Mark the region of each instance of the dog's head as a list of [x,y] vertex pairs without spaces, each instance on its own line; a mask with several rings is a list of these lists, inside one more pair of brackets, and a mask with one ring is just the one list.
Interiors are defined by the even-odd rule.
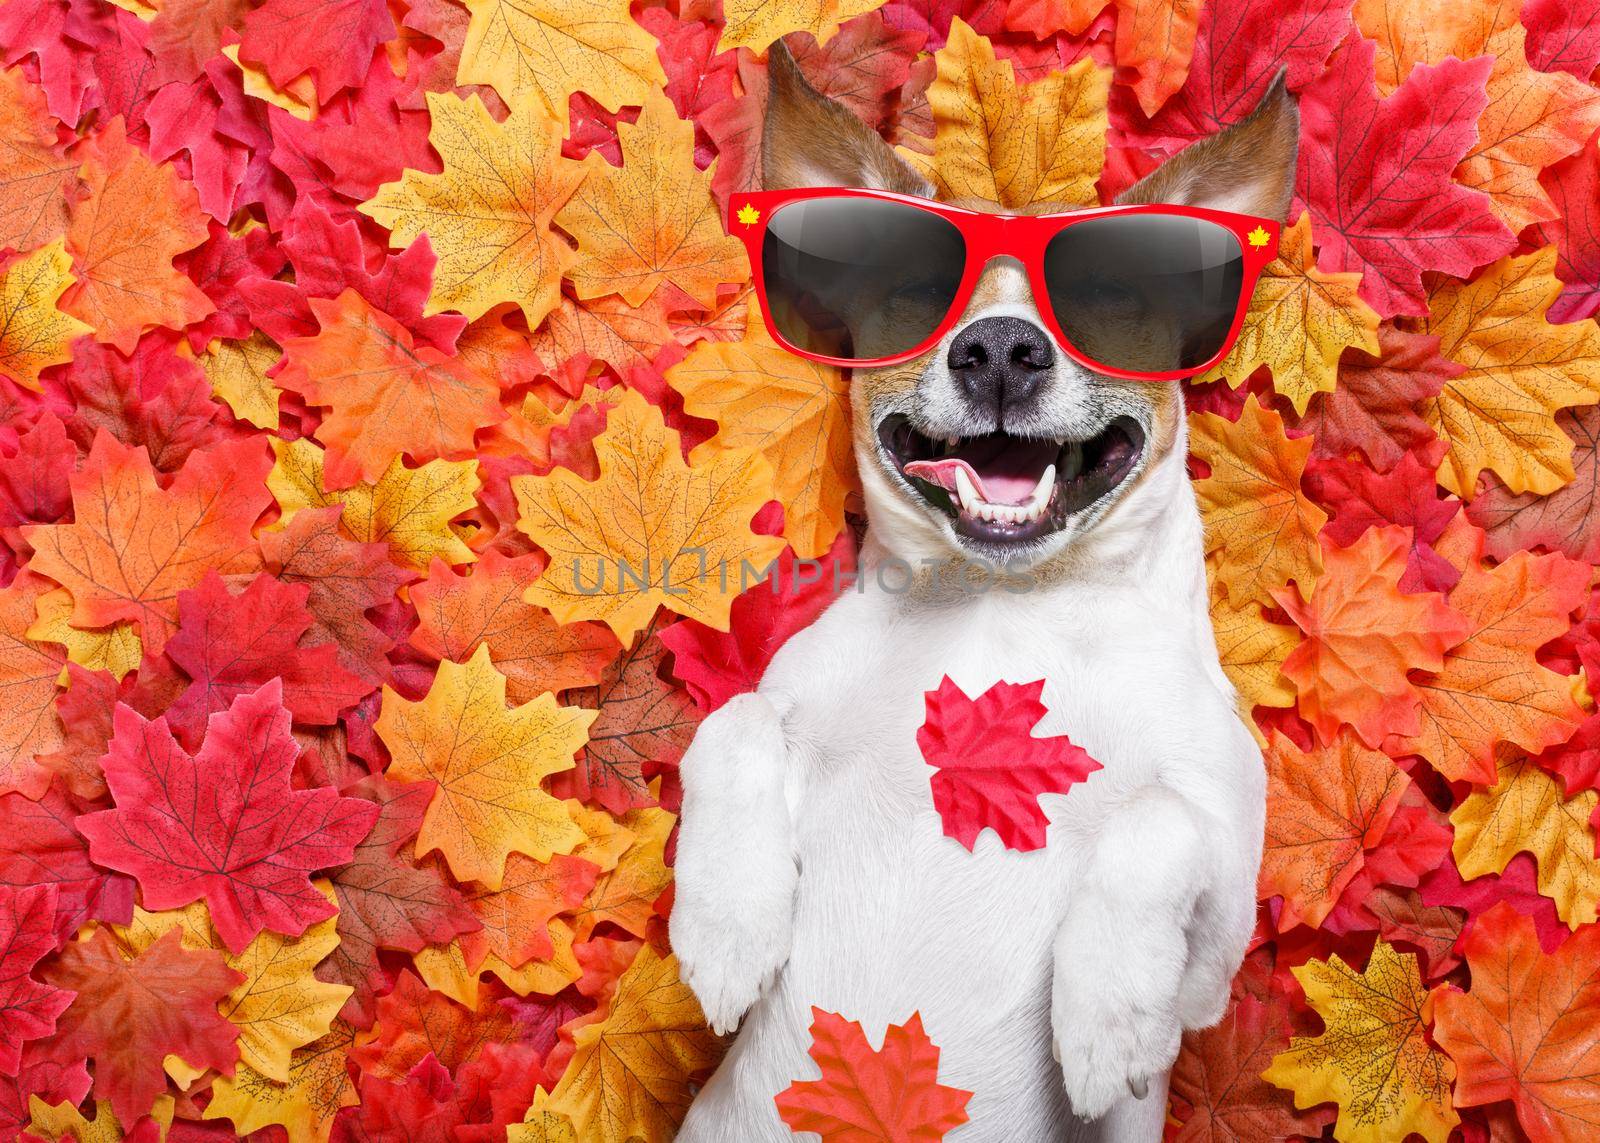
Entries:
[[[909,561],[973,558],[1036,569],[1093,533],[1104,534],[1119,521],[1131,527],[1149,514],[1132,505],[1169,494],[1152,489],[1154,473],[1182,465],[1185,440],[1182,399],[1177,383],[1118,380],[1090,370],[1066,356],[1047,330],[1021,262],[1002,256],[986,265],[964,313],[936,345],[910,362],[853,371],[853,432],[873,533],[891,553]],[[882,139],[839,104],[816,93],[780,41],[771,49],[763,153],[764,182],[769,189],[826,186],[870,188],[932,198],[933,188]],[[1291,198],[1296,158],[1298,111],[1279,76],[1249,117],[1178,154],[1121,195],[1118,201],[1207,207],[1283,219]],[[1150,371],[1177,369],[1181,347],[1154,324],[1135,328]],[[950,458],[967,462],[931,466],[951,478],[942,488],[916,476],[931,471],[926,462],[907,474],[906,465]],[[875,306],[847,319],[866,324],[883,318]],[[1052,203],[1033,214],[1097,205],[1086,203]],[[997,213],[995,204],[960,199],[955,205]]]

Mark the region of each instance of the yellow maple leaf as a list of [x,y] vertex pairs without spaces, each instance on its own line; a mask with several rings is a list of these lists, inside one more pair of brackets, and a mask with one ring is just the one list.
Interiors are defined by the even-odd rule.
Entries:
[[[135,623],[122,621],[106,627],[81,629],[71,626],[69,621],[75,605],[69,590],[57,589],[41,595],[36,604],[36,619],[26,632],[27,639],[61,644],[66,648],[68,659],[91,671],[106,670],[119,680],[138,666],[142,655],[142,643]],[[64,666],[60,677],[62,686],[67,685],[69,676]]]
[[526,476],[512,479],[520,511],[518,526],[550,555],[550,568],[527,590],[527,601],[546,607],[561,621],[603,619],[626,644],[662,606],[727,631],[732,600],[740,591],[741,569],[749,566],[756,578],[784,547],[782,539],[751,533],[748,522],[773,495],[769,464],[752,450],[727,450],[691,467],[682,460],[677,432],[667,429],[660,411],[630,390],[608,415],[606,431],[594,440],[601,474],[593,483],[564,468],[542,477]]
[[1340,1106],[1334,1134],[1339,1143],[1391,1143],[1415,1132],[1431,1143],[1445,1143],[1460,1118],[1450,1103],[1455,1064],[1428,1041],[1426,1034],[1428,991],[1423,987],[1414,954],[1398,952],[1380,939],[1373,948],[1365,972],[1357,972],[1334,954],[1326,962],[1314,960],[1293,969],[1311,1006],[1322,1018],[1326,1027],[1320,1036],[1292,1038],[1288,1050],[1276,1056],[1262,1076],[1276,1086],[1293,1091],[1299,1109],[1332,1100]]
[[1221,666],[1237,691],[1238,703],[1243,722],[1260,737],[1250,712],[1257,706],[1288,708],[1295,704],[1294,690],[1281,673],[1282,662],[1301,639],[1295,627],[1271,622],[1257,603],[1249,602],[1237,608],[1214,590],[1210,612]]
[[574,257],[569,245],[551,229],[551,221],[583,176],[580,168],[558,161],[564,126],[535,100],[517,100],[504,91],[512,110],[503,122],[496,122],[475,93],[463,99],[447,93],[428,92],[427,99],[432,118],[429,139],[444,165],[438,174],[406,170],[399,181],[384,184],[359,210],[390,230],[391,247],[407,246],[425,232],[438,259],[425,314],[457,309],[474,320],[504,301],[519,305],[531,330],[558,302],[560,277]]
[[[316,980],[312,971],[339,946],[336,915],[317,922],[296,938],[264,930],[238,954],[231,954],[215,930],[205,903],[196,902],[180,909],[152,912],[135,906],[131,924],[112,928],[117,941],[128,955],[139,955],[172,929],[178,929],[184,948],[217,950],[243,979],[218,1005],[219,1013],[238,1027],[241,1062],[273,1081],[289,1082],[292,1052],[328,1034],[352,987]],[[313,883],[322,895],[337,904],[331,884],[322,879]]]
[[748,324],[743,340],[736,342],[704,341],[696,345],[687,358],[666,372],[667,382],[683,396],[686,413],[717,422],[718,432],[691,452],[690,462],[697,465],[731,449],[756,449],[773,467],[774,496],[784,504],[785,536],[801,558],[817,557],[828,549],[843,526],[845,497],[857,488],[849,423],[849,383],[840,369],[807,361],[777,347],[759,319]]
[[1260,366],[1269,366],[1275,390],[1289,400],[1301,415],[1314,394],[1335,389],[1340,355],[1349,346],[1377,356],[1379,316],[1358,296],[1361,274],[1350,272],[1328,273],[1316,268],[1309,215],[1303,212],[1297,222],[1282,234],[1278,256],[1267,265],[1255,289],[1238,340],[1225,358],[1199,379],[1206,382],[1225,378],[1236,389]]
[[644,937],[656,901],[672,881],[672,873],[665,860],[665,846],[677,819],[675,814],[658,807],[645,807],[629,811],[620,822],[633,840],[613,868],[602,873],[580,906],[570,913],[578,941],[587,941],[600,923],[610,922],[638,937]]
[[609,1015],[603,1022],[577,1030],[573,1057],[550,1098],[549,1109],[567,1117],[585,1143],[626,1143],[636,1137],[648,1143],[664,1143],[672,1137],[690,1103],[689,1076],[717,1063],[722,1047],[706,1025],[697,1000],[679,977],[676,957],[662,957],[647,943],[618,982]]
[[571,851],[573,856],[595,864],[604,872],[612,871],[635,840],[636,835],[604,810],[588,806],[575,799],[568,799],[566,803],[570,814],[587,838]]
[[375,730],[392,754],[387,774],[400,781],[431,781],[437,784],[415,844],[418,857],[440,849],[457,880],[478,880],[494,890],[501,886],[507,857],[515,851],[546,861],[555,853],[567,853],[586,836],[572,820],[563,803],[540,788],[543,777],[572,767],[598,711],[559,706],[549,693],[513,709],[506,708],[505,677],[492,665],[488,646],[481,644],[466,663],[442,662],[427,695],[419,702],[407,701],[386,685]]
[[717,46],[719,51],[745,46],[760,54],[775,40],[792,32],[801,31],[810,33],[819,44],[827,41],[837,30],[840,23],[879,8],[884,0],[724,0],[723,11],[725,25]]
[[[95,1100],[95,1117],[87,1119],[76,1105],[65,1101],[53,1106],[37,1095],[30,1093],[28,1101],[30,1119],[25,1137],[43,1140],[47,1143],[120,1143],[126,1137],[109,1100]],[[175,1102],[170,1094],[161,1094],[149,1115],[159,1126],[163,1135],[170,1126],[175,1112]]]
[[458,84],[488,83],[509,105],[526,102],[542,105],[558,120],[559,135],[565,135],[570,95],[580,90],[610,110],[643,103],[651,89],[666,85],[654,38],[631,18],[628,0],[463,0],[472,14],[462,47],[456,80]]
[[1600,798],[1596,790],[1585,790],[1565,799],[1557,779],[1525,756],[1513,755],[1499,761],[1497,783],[1491,788],[1474,790],[1449,816],[1455,828],[1453,853],[1463,879],[1501,873],[1518,852],[1529,852],[1537,863],[1539,892],[1554,901],[1557,914],[1573,929],[1595,921],[1600,900],[1600,862],[1595,855],[1595,832],[1589,821]]
[[1405,321],[1406,325],[1439,338],[1439,354],[1464,367],[1463,374],[1446,380],[1438,396],[1423,401],[1424,418],[1450,449],[1438,473],[1439,484],[1465,498],[1473,496],[1482,469],[1492,469],[1511,491],[1547,495],[1573,479],[1572,441],[1557,425],[1553,416],[1559,409],[1600,402],[1600,329],[1591,322],[1548,324],[1544,313],[1564,287],[1554,274],[1556,249],[1550,246],[1531,254],[1501,259],[1468,284],[1441,274],[1428,292],[1429,317]]
[[1282,417],[1248,396],[1237,423],[1211,413],[1191,416],[1191,451],[1211,466],[1211,474],[1195,484],[1204,519],[1207,552],[1213,554],[1217,574],[1231,607],[1241,607],[1250,602],[1273,606],[1271,590],[1294,580],[1307,590],[1323,566],[1317,537],[1328,516],[1301,491],[1301,479],[1313,442],[1309,437],[1290,440],[1284,433]]
[[412,960],[421,978],[430,990],[440,993],[470,1009],[478,1008],[482,980],[479,972],[469,967],[458,939],[445,944],[428,946],[413,954]]
[[[242,1062],[272,1080],[289,1082],[294,1051],[329,1034],[334,1020],[353,990],[350,986],[323,982],[313,975],[314,968],[338,946],[337,917],[330,917],[310,927],[299,939],[263,931],[237,956],[228,955],[228,964],[247,978],[220,1003],[219,1011],[240,1029],[239,1045]],[[331,896],[331,889],[319,884],[325,896]]]
[[507,1143],[577,1143],[571,1120],[565,1115],[549,1107],[549,1094],[541,1087],[536,1087],[534,1099],[526,1113],[522,1122],[509,1125],[507,1129]]
[[744,281],[749,272],[743,243],[724,232],[718,207],[710,192],[712,170],[699,171],[694,164],[694,124],[679,118],[670,100],[661,91],[650,89],[636,123],[616,125],[624,165],[615,168],[595,151],[576,166],[583,179],[554,220],[578,241],[578,259],[568,274],[580,298],[589,299],[615,293],[632,306],[641,306],[659,286],[669,282],[706,309],[714,307],[718,284]]
[[276,430],[279,423],[279,390],[267,376],[267,371],[281,358],[281,350],[261,332],[254,330],[247,340],[213,340],[198,361],[211,385],[213,394],[225,402],[236,418],[263,429]]
[[935,55],[937,75],[927,93],[935,124],[934,151],[930,157],[901,147],[900,155],[929,178],[942,198],[972,197],[1015,210],[1040,201],[1083,205],[1097,202],[1095,186],[1103,166],[1110,73],[1086,56],[1069,67],[1019,88],[1011,61],[997,59],[992,44],[958,18],[953,20],[948,41]]
[[424,570],[436,556],[452,564],[471,562],[476,556],[450,527],[450,520],[476,507],[475,494],[480,487],[475,461],[452,462],[437,460],[410,469],[397,456],[376,484],[359,483],[350,488],[330,492],[324,487],[323,451],[305,437],[288,443],[274,437],[271,441],[277,460],[266,481],[281,510],[280,527],[302,509],[341,506],[340,531],[355,541],[386,543],[397,563]]
[[326,1036],[292,1053],[288,1082],[279,1083],[261,1074],[244,1062],[238,1064],[232,1077],[218,1076],[211,1085],[212,1097],[202,1116],[208,1120],[228,1118],[241,1136],[275,1124],[285,1127],[288,1143],[327,1143],[335,1117],[340,1109],[360,1102],[347,1070],[347,1057],[355,1036],[353,1028],[338,1021]]
[[1495,60],[1485,85],[1488,101],[1477,120],[1475,141],[1454,172],[1454,182],[1489,194],[1491,208],[1516,233],[1533,223],[1556,219],[1560,212],[1538,180],[1541,171],[1580,149],[1600,124],[1600,94],[1576,76],[1559,70],[1539,71],[1528,62],[1525,28],[1519,19],[1520,3],[1479,4],[1469,0],[1358,0],[1352,14],[1362,34],[1376,43],[1375,76],[1380,93],[1390,95],[1416,64],[1436,65],[1449,57],[1465,60],[1487,55]]
[[70,343],[74,338],[92,330],[87,324],[57,308],[57,302],[75,280],[70,271],[71,259],[58,239],[14,261],[0,273],[0,373],[34,392],[42,391],[38,376],[43,368],[71,360]]
[[760,218],[760,211],[751,204],[746,202],[737,212],[737,219],[743,225],[747,226],[754,225]]
[[1248,232],[1246,237],[1250,246],[1257,248],[1266,246],[1271,240],[1270,233],[1263,227],[1258,225]]

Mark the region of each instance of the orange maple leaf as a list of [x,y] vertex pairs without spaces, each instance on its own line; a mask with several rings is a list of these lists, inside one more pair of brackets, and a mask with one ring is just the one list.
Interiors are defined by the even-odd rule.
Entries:
[[1600,926],[1585,926],[1550,954],[1542,950],[1532,921],[1502,902],[1477,918],[1463,945],[1472,978],[1469,992],[1445,988],[1434,996],[1435,1039],[1457,1064],[1454,1103],[1467,1108],[1509,1099],[1515,1105],[1518,1121],[1534,1143],[1591,1143],[1600,1131],[1600,972]]
[[36,617],[38,600],[53,589],[48,581],[25,570],[7,587],[0,589],[0,690],[7,698],[0,712],[0,793],[19,792],[35,802],[45,794],[53,770],[38,763],[39,756],[51,754],[65,744],[64,730],[55,708],[58,683],[67,659],[66,649],[59,644],[29,639],[26,634]]
[[63,297],[62,310],[94,327],[94,337],[130,355],[143,330],[160,326],[181,329],[213,313],[215,305],[190,279],[173,267],[172,258],[206,241],[208,231],[196,190],[169,165],[156,165],[127,141],[122,118],[114,118],[103,131],[80,144],[87,197],[72,207],[66,242],[78,273],[78,281]]
[[1518,552],[1505,562],[1487,571],[1472,557],[1448,599],[1451,607],[1468,618],[1470,626],[1465,638],[1445,655],[1441,670],[1413,678],[1421,696],[1421,727],[1419,733],[1393,735],[1384,742],[1391,754],[1418,753],[1448,778],[1488,785],[1495,783],[1494,751],[1505,741],[1534,754],[1569,737],[1584,715],[1572,697],[1573,681],[1537,663],[1535,649],[1570,629],[1570,613],[1584,602],[1592,568],[1561,556]]
[[1303,753],[1288,739],[1273,733],[1265,753],[1268,770],[1267,834],[1259,883],[1259,896],[1282,895],[1284,905],[1276,927],[1283,932],[1300,923],[1319,926],[1364,862],[1365,852],[1379,844],[1411,781],[1385,753],[1363,747],[1349,731],[1337,735],[1330,746]]
[[73,596],[72,626],[82,628],[105,627],[120,621],[137,621],[147,654],[159,654],[177,623],[177,592],[197,585],[209,569],[224,574],[249,571],[260,563],[252,526],[272,500],[264,481],[272,462],[257,440],[224,443],[192,453],[168,486],[159,485],[144,447],[130,448],[103,430],[96,437],[83,467],[71,477],[74,523],[24,526],[23,535],[37,552],[29,567],[60,582]]
[[0,175],[0,249],[31,250],[62,235],[66,229],[69,199],[77,164],[64,157],[58,144],[54,121],[49,118],[43,88],[26,80],[20,68],[0,72],[0,138],[3,142],[5,163]]
[[1348,548],[1335,547],[1325,534],[1321,537],[1324,571],[1316,580],[1307,601],[1292,587],[1273,589],[1273,596],[1307,637],[1284,660],[1281,672],[1297,686],[1299,713],[1316,728],[1323,742],[1332,742],[1341,723],[1350,724],[1366,745],[1377,747],[1388,733],[1417,733],[1421,697],[1406,675],[1411,669],[1440,670],[1445,652],[1468,634],[1468,622],[1436,593],[1404,594],[1399,589],[1411,542],[1408,528],[1370,528]]
[[593,151],[582,161],[583,180],[554,220],[578,241],[578,260],[568,273],[581,299],[617,293],[632,306],[642,305],[661,285],[670,283],[705,308],[713,306],[718,284],[743,281],[749,273],[742,242],[724,232],[719,209],[710,192],[710,172],[699,172],[694,163],[694,125],[679,118],[670,100],[660,90],[650,89],[636,124],[619,123],[617,129],[624,164],[618,169]]
[[302,394],[309,404],[330,408],[315,435],[325,445],[324,478],[329,489],[347,488],[359,482],[376,482],[402,453],[419,463],[438,458],[464,459],[471,456],[475,431],[506,418],[495,379],[430,346],[416,346],[409,331],[390,316],[374,308],[354,289],[345,289],[336,300],[313,298],[308,302],[321,327],[315,336],[287,338],[283,346],[286,364],[275,380],[280,387]]
[[548,861],[537,861],[520,854],[512,854],[507,862],[505,877],[500,888],[466,892],[466,904],[483,924],[483,928],[458,937],[467,965],[480,965],[491,955],[514,970],[534,959],[549,960],[556,952],[549,926],[553,918],[580,905],[600,874],[599,866],[575,856],[556,854]]
[[[1075,36],[1084,33],[1109,3],[1115,3],[1117,12],[1114,48],[1117,66],[1134,70],[1138,78],[1130,85],[1145,116],[1153,116],[1172,94],[1182,87],[1188,75],[1198,27],[1199,0],[1058,0],[1035,7],[1048,15],[1033,22],[1035,32],[1044,38],[1045,30],[1064,30]],[[1008,24],[1021,26],[1009,18]]]
[[392,755],[387,774],[403,782],[432,781],[436,787],[415,843],[418,857],[440,849],[456,879],[480,881],[492,890],[502,887],[507,857],[517,851],[547,861],[553,853],[566,853],[585,838],[562,803],[539,787],[544,776],[573,767],[573,753],[582,746],[595,712],[558,706],[550,694],[513,709],[506,708],[505,678],[491,665],[488,648],[480,645],[465,665],[443,662],[425,699],[412,703],[385,686],[375,730]]
[[600,680],[602,670],[621,651],[618,642],[604,625],[586,622],[559,625],[545,609],[524,602],[523,594],[545,566],[539,556],[526,556],[512,559],[491,548],[465,575],[457,576],[443,560],[435,557],[426,580],[409,588],[420,621],[410,643],[434,658],[466,661],[479,646],[487,645],[493,665],[507,678],[507,696],[514,705],[529,701],[542,693],[592,686]]
[[905,1140],[937,1143],[951,1130],[969,1121],[965,1108],[973,1093],[938,1083],[939,1049],[929,1040],[916,1011],[903,1025],[888,1025],[880,1049],[873,1050],[860,1023],[813,1006],[809,1054],[822,1072],[818,1080],[797,1080],[775,1097],[780,1118],[795,1132],[817,1132],[824,1138],[842,1143],[873,1143]]

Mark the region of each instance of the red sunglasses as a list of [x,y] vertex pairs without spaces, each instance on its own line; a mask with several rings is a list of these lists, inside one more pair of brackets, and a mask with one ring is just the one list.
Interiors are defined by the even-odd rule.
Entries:
[[928,351],[960,320],[985,266],[996,256],[1013,256],[1023,264],[1046,327],[1073,361],[1098,373],[1129,380],[1173,380],[1199,375],[1225,356],[1235,341],[1261,270],[1277,254],[1280,225],[1268,219],[1208,209],[1167,205],[1110,206],[1036,216],[988,214],[890,192],[838,187],[750,192],[730,199],[728,229],[746,242],[763,317],[777,343],[810,360],[841,366],[876,366],[900,363]]

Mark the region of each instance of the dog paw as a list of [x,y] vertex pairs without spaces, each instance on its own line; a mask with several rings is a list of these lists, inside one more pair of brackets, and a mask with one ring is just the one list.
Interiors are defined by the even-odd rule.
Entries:
[[681,899],[675,903],[669,924],[670,942],[679,961],[681,978],[693,991],[712,1030],[720,1034],[731,1033],[774,980],[787,960],[789,947],[788,913],[759,928],[729,915],[707,916],[692,907],[686,911]]
[[1130,1005],[1118,1009],[1071,986],[1064,988],[1058,978],[1053,1004],[1053,1051],[1061,1068],[1065,1090],[1074,1112],[1083,1119],[1097,1119],[1127,1097],[1142,1098],[1170,1068],[1178,1055],[1182,1031],[1174,1002],[1152,1006]]

